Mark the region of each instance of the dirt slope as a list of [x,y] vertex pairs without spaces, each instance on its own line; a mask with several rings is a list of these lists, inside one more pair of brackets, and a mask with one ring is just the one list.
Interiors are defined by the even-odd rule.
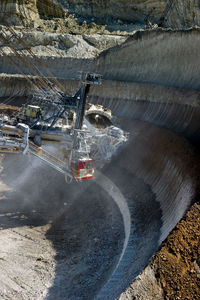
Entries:
[[138,277],[133,282],[127,290],[120,296],[119,300],[187,300],[198,300],[200,293],[200,203],[195,203],[186,214],[168,237],[162,244],[159,251],[155,255],[150,263]]
[[162,287],[164,292],[164,299],[174,300],[179,299],[199,299],[200,291],[200,204],[195,203],[192,207],[181,221],[172,232],[163,244],[161,249],[155,256],[152,266],[155,272],[156,276]]

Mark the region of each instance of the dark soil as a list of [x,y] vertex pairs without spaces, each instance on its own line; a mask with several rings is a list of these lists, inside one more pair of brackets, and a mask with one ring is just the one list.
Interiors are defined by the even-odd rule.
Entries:
[[155,271],[156,276],[160,282],[164,292],[164,299],[176,300],[177,299],[200,299],[200,204],[197,203],[192,206],[183,219],[182,219],[163,244],[160,250],[155,256],[153,263],[153,267]]

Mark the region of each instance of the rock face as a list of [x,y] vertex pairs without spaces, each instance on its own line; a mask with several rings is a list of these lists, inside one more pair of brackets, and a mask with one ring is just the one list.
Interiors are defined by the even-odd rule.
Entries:
[[104,0],[104,1],[95,0],[89,1],[85,1],[83,0],[79,1],[69,0],[69,11],[75,11],[79,14],[89,17],[94,17],[102,19],[107,18],[119,19],[125,21],[138,22],[142,23],[147,16],[151,16],[151,20],[154,14],[154,18],[158,18],[164,11],[166,6],[165,1],[160,0],[132,1],[134,0],[129,1],[125,1],[121,0],[117,1],[112,0],[108,1]]
[[[123,43],[127,40],[128,36],[122,36],[100,35],[96,34],[90,35],[86,34],[82,35],[62,34],[53,33],[37,31],[23,31],[16,30],[16,32],[25,43],[26,44],[21,43],[18,38],[14,36],[7,30],[5,26],[1,26],[1,30],[7,37],[7,39],[11,38],[11,45],[15,50],[19,50],[21,51],[31,48],[34,54],[38,56],[52,57],[59,57],[57,58],[66,57],[84,59],[94,58],[98,55],[104,50],[117,46]],[[7,54],[15,54],[5,43],[5,42],[0,39],[0,46],[3,51]],[[23,51],[23,55],[27,55],[27,52]],[[7,71],[2,68],[1,73]]]
[[21,25],[31,27],[37,27],[41,24],[43,19],[46,18],[63,18],[65,14],[65,12],[62,8],[55,4],[51,1],[39,1],[33,0],[29,1],[21,0],[23,1],[14,0],[4,1],[6,0],[1,0],[0,3],[0,15],[4,17],[4,18],[9,24],[16,25]]
[[143,1],[139,0],[135,1],[113,0],[91,0],[79,0],[81,1],[73,0],[65,1],[47,0],[43,1],[33,0],[29,1],[23,0],[22,1],[16,0],[0,0],[0,11],[7,20],[15,24],[23,24],[36,26],[41,23],[41,19],[54,18],[65,18],[68,14],[75,14],[81,23],[82,23],[84,19],[88,22],[96,21],[108,25],[116,22],[119,25],[124,22],[131,23],[148,24],[149,22],[158,24],[161,26],[174,28],[178,29],[192,27],[190,26],[200,25],[200,9],[198,0],[179,0],[175,1],[169,0],[149,0]]
[[160,285],[155,276],[155,273],[153,269],[149,266],[147,266],[143,272],[139,275],[137,277],[127,290],[123,293],[121,295],[118,300],[134,300],[132,299],[139,300],[145,300],[149,299],[160,300],[164,300],[163,290],[162,289]]
[[[80,36],[66,35],[46,34],[37,32],[23,34],[22,38],[26,40],[28,47],[33,45],[32,49],[40,58],[56,77],[61,78],[71,78],[76,77],[78,71],[83,70],[99,72],[107,80],[112,80],[132,82],[147,82],[162,85],[174,86],[184,88],[200,89],[199,82],[200,71],[197,63],[200,59],[199,46],[200,48],[200,30],[198,28],[185,31],[175,31],[158,29],[149,31],[139,31],[127,39],[123,37],[110,37],[105,35],[101,38],[97,35],[90,36],[86,35]],[[1,73],[15,74],[19,73],[9,62],[5,54],[0,60],[1,66]],[[22,71],[29,75],[33,75],[26,69],[25,64],[19,61],[19,65]],[[35,59],[33,60],[25,51],[23,54],[31,64],[36,64]],[[13,55],[12,51],[5,45],[4,50]],[[13,45],[18,48],[23,47],[13,41]],[[101,51],[114,46],[115,47],[103,52]],[[94,58],[99,55],[96,60],[88,60]],[[78,57],[78,61],[72,60]]]

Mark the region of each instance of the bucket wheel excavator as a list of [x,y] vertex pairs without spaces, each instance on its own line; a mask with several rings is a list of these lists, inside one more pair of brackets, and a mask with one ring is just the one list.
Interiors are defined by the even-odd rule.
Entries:
[[[80,80],[81,85],[79,90],[72,96],[67,96],[57,79],[50,74],[54,81],[53,83],[46,77],[37,76],[39,72],[41,76],[41,69],[38,69],[38,64],[47,72],[50,73],[32,52],[31,50],[27,48],[28,53],[37,61],[37,65],[28,65],[21,53],[13,48],[12,43],[13,36],[26,47],[24,42],[11,27],[5,24],[7,31],[2,30],[0,34],[0,38],[10,49],[19,61],[25,63],[26,67],[37,77],[37,80],[31,83],[36,85],[36,91],[32,99],[28,103],[24,104],[12,114],[6,113],[1,114],[0,127],[0,152],[5,153],[17,153],[30,154],[38,158],[58,171],[64,174],[67,182],[74,180],[79,181],[93,178],[94,174],[94,168],[93,161],[109,159],[123,143],[127,141],[128,137],[121,129],[112,125],[112,114],[110,110],[100,105],[96,105],[87,103],[87,97],[91,85],[101,85],[101,75],[92,73],[82,73]],[[8,58],[17,68],[15,60],[9,55]],[[4,50],[0,49],[0,54],[5,56]],[[29,81],[31,79],[24,74]]]

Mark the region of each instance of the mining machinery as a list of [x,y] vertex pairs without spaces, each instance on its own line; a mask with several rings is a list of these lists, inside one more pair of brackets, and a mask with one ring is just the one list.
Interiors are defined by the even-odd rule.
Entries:
[[[58,171],[64,174],[67,182],[74,180],[79,181],[93,178],[94,174],[93,160],[99,160],[104,161],[110,158],[120,145],[127,141],[127,135],[120,128],[112,126],[112,115],[110,110],[100,105],[96,105],[87,103],[87,97],[91,84],[101,84],[101,79],[100,75],[91,73],[83,73],[81,81],[81,87],[74,96],[68,96],[61,92],[57,94],[57,98],[52,98],[47,91],[43,90],[41,96],[38,92],[34,98],[36,103],[40,103],[41,106],[28,103],[24,105],[12,115],[6,114],[1,115],[0,134],[0,152],[5,153],[17,153],[30,154],[37,157]],[[52,154],[47,148],[54,149]]]
[[[76,93],[72,96],[67,95],[64,88],[54,76],[31,50],[16,32],[3,19],[2,21],[6,27],[1,29],[0,38],[1,42],[10,48],[12,55],[6,55],[2,47],[0,50],[0,55],[6,56],[10,63],[33,85],[35,85],[35,91],[32,98],[13,113],[2,113],[0,116],[0,153],[17,153],[30,154],[38,158],[58,171],[64,174],[67,182],[74,180],[79,181],[93,178],[94,174],[94,167],[93,162],[100,162],[111,159],[111,157],[123,143],[127,141],[128,135],[119,128],[112,125],[112,114],[110,110],[100,105],[87,103],[87,97],[91,85],[101,85],[102,78],[99,74],[88,72],[81,72],[79,77],[80,83],[80,87]],[[30,65],[26,60],[23,53],[13,47],[12,42],[13,38],[17,40],[28,54],[32,56],[34,63]],[[24,64],[35,79],[31,80],[20,68],[20,64]],[[48,77],[43,75],[48,73]],[[4,104],[2,102],[0,109]]]

